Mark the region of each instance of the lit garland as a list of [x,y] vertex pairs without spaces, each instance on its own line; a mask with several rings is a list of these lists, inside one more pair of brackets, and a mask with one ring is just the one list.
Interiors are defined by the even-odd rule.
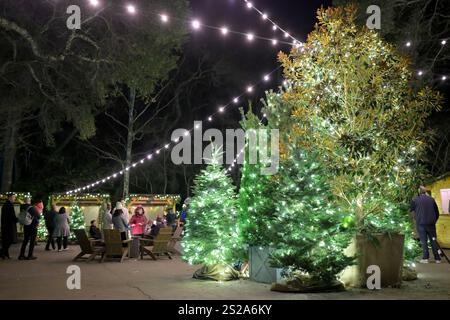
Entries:
[[[18,192],[10,192],[13,193],[15,196],[16,194],[16,202],[20,204],[24,204],[26,200],[27,199],[31,199],[32,197],[30,193]],[[0,193],[0,202],[3,202],[7,200],[8,198],[8,194],[10,193]]]

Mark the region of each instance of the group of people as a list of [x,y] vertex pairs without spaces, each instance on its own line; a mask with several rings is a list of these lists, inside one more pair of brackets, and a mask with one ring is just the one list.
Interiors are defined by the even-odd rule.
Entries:
[[[26,214],[28,218],[28,224],[23,226],[24,239],[21,246],[19,260],[35,260],[36,258],[33,254],[36,242],[38,226],[44,209],[43,201],[39,199],[33,199],[32,201],[28,199],[21,207],[20,210]],[[2,241],[1,258],[4,259],[10,259],[9,249],[17,237],[17,224],[19,220],[16,215],[14,205],[16,199],[16,195],[10,192],[6,201],[2,207],[1,222]],[[28,245],[28,253],[25,257],[25,252]]]
[[52,205],[52,209],[44,214],[45,225],[48,233],[47,243],[46,244],[45,251],[50,251],[50,245],[54,251],[55,249],[55,238],[58,250],[59,251],[67,250],[68,246],[68,239],[70,235],[70,219],[66,212],[66,208],[62,207],[58,210],[56,205]]
[[[55,250],[62,251],[67,250],[70,233],[70,218],[66,212],[66,208],[62,207],[58,210],[56,205],[52,205],[51,211],[44,212],[44,205],[42,200],[38,199],[26,199],[24,204],[21,205],[19,217],[23,214],[27,216],[27,223],[23,225],[23,241],[20,249],[19,260],[33,260],[38,259],[33,255],[36,242],[39,223],[43,217],[48,234],[45,249],[47,251]],[[167,208],[163,217],[158,215],[154,221],[147,219],[143,206],[137,206],[133,214],[130,219],[128,210],[124,205],[122,200],[118,202],[113,210],[110,203],[107,204],[107,211],[104,217],[103,224],[103,229],[116,229],[120,231],[123,240],[127,239],[129,230],[132,237],[153,238],[157,236],[161,228],[166,227],[171,227],[174,232],[178,224],[183,225],[186,219],[187,213],[187,208],[184,204],[179,221],[177,215],[172,208]],[[10,193],[1,210],[1,231],[2,247],[0,250],[0,258],[5,259],[10,259],[10,255],[9,250],[11,245],[17,241],[17,223],[20,222],[15,211],[14,204],[16,201],[16,194]],[[91,237],[95,239],[101,239],[102,235],[96,220],[91,220],[89,231]],[[28,246],[28,254],[25,253]]]
[[[171,227],[174,232],[178,224],[178,218],[176,213],[174,213],[172,208],[167,208],[163,217],[158,215],[154,221],[150,220],[146,217],[144,207],[140,205],[135,208],[133,215],[129,218],[129,213],[122,200],[121,200],[116,203],[114,210],[109,202],[107,205],[106,212],[103,219],[103,229],[115,229],[120,231],[122,240],[126,240],[128,236],[128,232],[130,232],[131,236],[144,238],[146,237],[153,238],[157,236],[161,228]],[[96,221],[91,221],[90,236],[95,238],[101,235],[96,225]],[[180,224],[185,221],[180,219]],[[185,213],[184,220],[186,217]]]

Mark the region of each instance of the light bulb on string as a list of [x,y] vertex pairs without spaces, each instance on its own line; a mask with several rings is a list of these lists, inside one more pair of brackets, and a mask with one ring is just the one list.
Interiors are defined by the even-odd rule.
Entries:
[[89,0],[90,5],[95,6],[93,7],[97,7],[99,5],[99,1],[97,0]]
[[201,24],[199,20],[195,20],[193,21],[192,22],[192,27],[197,30],[200,29]]
[[237,97],[233,99],[233,101],[236,105],[239,101],[239,97],[238,99]]
[[165,14],[161,14],[160,17],[161,17],[161,21],[165,23],[167,23],[169,21],[169,17]]
[[274,39],[273,38],[272,43],[274,46],[278,44],[278,40]]
[[253,6],[254,5],[250,2],[247,2],[247,8],[251,9]]
[[268,14],[264,13],[262,16],[263,20],[267,20],[268,18]]
[[265,82],[266,80],[266,82],[270,80],[270,76],[269,75],[265,75],[263,78]]
[[254,92],[253,91],[253,86],[248,86],[247,88],[247,92],[250,93]]
[[229,31],[227,27],[222,27],[221,30],[222,35],[227,35]]
[[441,44],[444,45],[446,45],[447,41],[446,40],[442,40]]
[[130,4],[126,6],[128,13],[133,14],[137,13],[136,12],[136,7],[134,5]]
[[254,39],[254,34],[250,33],[247,34],[247,38],[249,41],[253,41]]
[[406,45],[407,47],[411,47],[412,43],[411,45],[411,42],[407,42]]
[[447,76],[442,76],[442,81],[446,81],[447,80]]

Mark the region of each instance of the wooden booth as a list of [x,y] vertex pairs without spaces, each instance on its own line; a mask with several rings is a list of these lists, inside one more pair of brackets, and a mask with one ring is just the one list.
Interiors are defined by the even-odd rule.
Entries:
[[431,196],[435,199],[439,209],[440,213],[440,217],[436,226],[437,230],[438,241],[443,248],[450,248],[450,184],[450,172],[431,181],[426,187],[431,192]]
[[[20,206],[25,203],[27,199],[31,199],[31,194],[26,192],[16,192],[16,199],[14,205],[16,216],[18,216],[20,212]],[[5,203],[8,198],[7,194],[5,193],[0,193],[0,205],[1,207]],[[23,232],[23,227],[19,222],[17,225],[17,234],[19,238],[22,238]],[[18,239],[16,238],[14,242],[18,242]],[[0,220],[0,226],[1,224],[1,218]]]
[[50,198],[51,204],[56,204],[58,211],[60,207],[65,207],[68,215],[72,214],[71,213],[71,207],[75,202],[81,208],[84,214],[86,228],[88,228],[91,220],[97,220],[101,211],[102,207],[106,206],[106,203],[110,201],[110,196],[107,194],[93,194],[81,194],[75,195],[57,194],[53,194]]
[[136,194],[131,194],[127,202],[127,207],[129,211],[130,217],[132,216],[136,207],[140,205],[144,208],[146,217],[149,219],[154,220],[158,215],[163,217],[165,209],[168,207],[172,208],[175,213],[176,209],[176,205],[181,202],[181,197],[178,195],[158,195]]

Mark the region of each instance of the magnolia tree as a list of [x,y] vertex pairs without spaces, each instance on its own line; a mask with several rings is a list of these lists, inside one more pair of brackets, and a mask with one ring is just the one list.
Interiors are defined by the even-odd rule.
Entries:
[[[289,130],[300,135],[305,133],[303,124],[314,118],[324,128],[319,135],[311,131],[308,142],[319,154],[333,175],[330,179],[330,191],[338,200],[337,204],[347,215],[347,225],[355,224],[358,232],[406,232],[409,236],[411,227],[407,206],[410,199],[424,173],[420,160],[427,147],[431,133],[425,126],[425,122],[432,112],[439,109],[441,96],[429,88],[416,89],[410,84],[413,76],[408,58],[402,56],[389,44],[382,40],[377,33],[355,24],[355,7],[349,6],[344,8],[332,8],[318,11],[319,22],[303,47],[293,50],[289,55],[281,54],[280,58],[289,87],[283,98],[289,108],[290,115]],[[409,242],[407,248],[412,250],[413,244]]]

